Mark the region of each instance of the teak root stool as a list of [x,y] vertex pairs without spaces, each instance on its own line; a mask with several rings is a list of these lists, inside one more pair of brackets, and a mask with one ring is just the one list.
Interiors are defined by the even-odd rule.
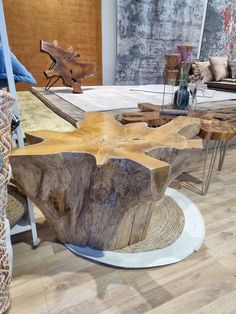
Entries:
[[65,132],[39,131],[26,135],[31,145],[14,151],[11,157],[11,161],[14,178],[22,191],[41,209],[61,243],[69,243],[81,246],[87,246],[101,250],[115,250],[140,241],[145,237],[152,213],[154,203],[161,200],[166,190],[167,185],[190,165],[201,158],[202,150],[202,139],[190,139],[199,133],[200,119],[189,117],[179,117],[159,128],[148,128],[145,123],[137,123],[125,125],[120,124],[114,117],[114,113],[99,113],[91,112],[85,114],[85,119],[75,131]]
[[[236,132],[234,128],[227,124],[219,121],[211,120],[202,120],[199,136],[206,141],[205,155],[204,159],[202,183],[201,194],[205,196],[208,191],[214,167],[217,157],[219,152],[219,159],[218,170],[221,171],[223,164],[228,145],[229,141],[235,136]],[[209,151],[209,145],[212,141],[214,144],[209,165],[207,170],[207,159]]]

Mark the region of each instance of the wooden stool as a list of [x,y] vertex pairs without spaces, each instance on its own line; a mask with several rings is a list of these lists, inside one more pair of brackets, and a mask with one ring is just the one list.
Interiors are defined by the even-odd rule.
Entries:
[[[208,191],[215,163],[218,154],[219,152],[219,159],[218,170],[221,171],[223,164],[229,141],[235,136],[236,132],[234,128],[229,124],[223,122],[212,120],[206,120],[202,119],[202,121],[199,135],[202,139],[206,141],[206,145],[204,161],[202,183],[201,194],[205,196]],[[213,140],[214,144],[209,167],[207,172],[207,163],[209,148],[209,144]]]

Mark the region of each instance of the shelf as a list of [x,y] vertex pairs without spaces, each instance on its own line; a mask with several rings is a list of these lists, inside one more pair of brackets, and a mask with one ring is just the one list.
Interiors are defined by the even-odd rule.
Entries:
[[35,221],[34,213],[32,204],[30,200],[28,199],[27,198],[28,207],[27,218],[23,217],[18,221],[18,223],[11,228],[10,233],[11,236],[14,235],[24,232],[29,231],[31,231],[32,235],[33,246],[36,247],[40,244],[40,240],[37,235],[37,231]]
[[26,220],[28,219],[22,218],[21,218],[19,222],[11,228],[10,233],[11,237],[13,235],[19,234],[19,233],[28,231],[32,230],[32,228],[28,221]]

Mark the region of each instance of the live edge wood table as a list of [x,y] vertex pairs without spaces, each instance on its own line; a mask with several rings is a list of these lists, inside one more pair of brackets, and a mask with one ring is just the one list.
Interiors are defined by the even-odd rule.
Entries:
[[157,129],[147,127],[145,123],[122,125],[115,119],[114,113],[91,112],[85,114],[85,118],[80,124],[79,128],[71,132],[40,131],[27,134],[28,141],[31,145],[15,150],[10,159],[12,166],[14,179],[22,190],[43,212],[61,243],[70,243],[80,246],[88,246],[95,249],[104,250],[115,250],[140,241],[145,237],[152,213],[154,203],[161,200],[169,183],[177,176],[198,160],[202,153],[202,139],[191,139],[199,133],[200,119],[191,117],[179,117]]
[[[200,158],[202,153],[202,139],[191,139],[200,132],[200,119],[191,117],[180,117],[156,129],[147,127],[144,123],[125,125],[121,125],[115,117],[117,111],[108,113],[86,113],[76,107],[68,106],[67,102],[54,94],[36,88],[33,92],[57,113],[77,127],[76,131],[68,132],[51,132],[43,131],[32,133],[27,135],[30,145],[21,149],[15,150],[11,157],[14,178],[25,194],[42,210],[60,242],[73,244],[82,247],[87,246],[94,249],[112,251],[138,242],[144,239],[149,225],[154,203],[161,201],[167,186],[172,180]],[[201,222],[200,240],[197,245],[191,246],[188,254],[184,253],[185,257],[200,245],[204,236],[203,222]],[[192,237],[196,238],[194,233],[190,232],[186,237]],[[175,254],[180,251],[180,245],[175,248]],[[171,256],[170,261],[178,261]]]

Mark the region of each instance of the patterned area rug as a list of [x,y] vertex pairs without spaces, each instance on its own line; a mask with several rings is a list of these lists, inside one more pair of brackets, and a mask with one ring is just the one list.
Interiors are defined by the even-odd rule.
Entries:
[[20,113],[21,124],[24,132],[28,132],[41,130],[64,131],[71,131],[75,128],[68,122],[56,114],[36,97],[30,92],[18,92],[18,101]]
[[176,53],[177,45],[184,43],[193,45],[194,50],[193,54],[196,58],[202,23],[204,8],[204,0],[195,1],[189,0],[144,0],[140,1],[134,0],[117,0],[117,51],[116,74],[116,84],[121,85],[150,84],[163,82],[164,60],[164,55],[168,53]]

